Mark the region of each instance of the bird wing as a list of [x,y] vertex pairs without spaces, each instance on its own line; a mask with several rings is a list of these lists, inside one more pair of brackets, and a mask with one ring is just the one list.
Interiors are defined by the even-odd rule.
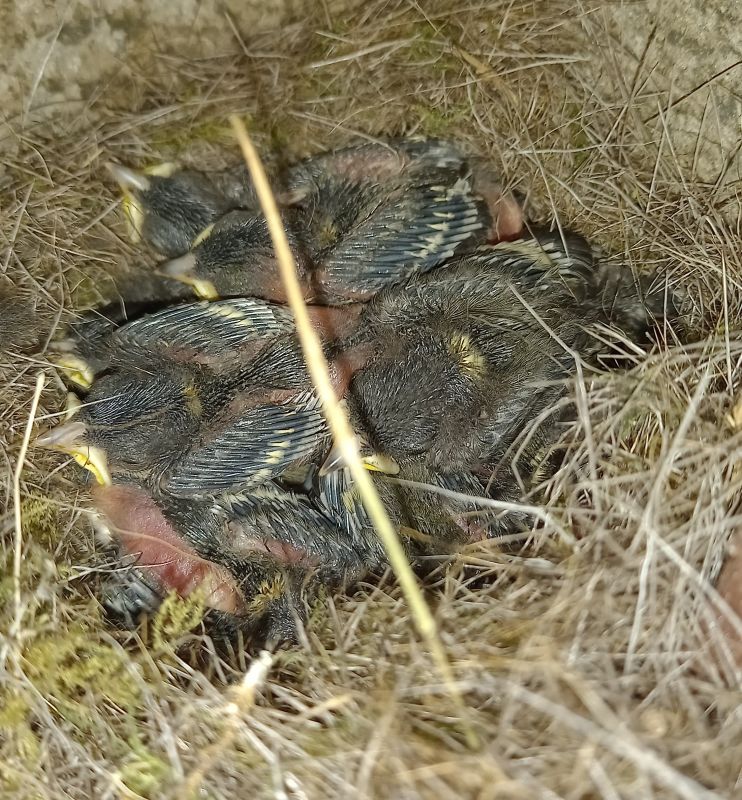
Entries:
[[532,238],[478,247],[472,252],[460,255],[438,269],[413,275],[398,289],[379,293],[367,306],[363,318],[364,324],[373,328],[382,329],[390,324],[410,324],[431,319],[431,315],[441,316],[449,322],[467,328],[475,324],[501,331],[523,331],[534,326],[532,316],[524,313],[524,307],[519,295],[543,308],[542,298],[550,298],[555,309],[562,303],[593,302],[598,289],[599,270],[589,245],[579,236],[569,233],[564,240],[557,233],[540,233]]
[[480,250],[477,255],[488,257],[497,268],[507,272],[521,284],[529,286],[568,288],[573,292],[581,288],[580,295],[596,282],[596,260],[591,247],[583,237],[568,231],[562,236],[559,231],[548,232],[536,230],[531,238],[501,243],[489,248]]
[[251,298],[239,298],[221,301],[193,303],[170,307],[156,313],[145,316],[118,329],[114,335],[117,345],[124,350],[167,351],[174,353],[181,351],[200,354],[221,355],[236,351],[247,342],[274,337],[293,329],[293,317],[287,309],[267,302]]
[[[217,506],[223,509],[230,521],[230,527],[235,534],[232,546],[238,556],[241,549],[251,546],[250,540],[254,540],[253,547],[263,547],[279,561],[297,561],[312,564],[321,571],[342,578],[349,572],[357,571],[362,564],[368,562],[369,544],[353,530],[346,527],[343,520],[334,516],[326,509],[288,491],[282,490],[270,482],[252,490],[224,495],[217,498]],[[235,531],[235,524],[240,527]]]
[[220,430],[215,437],[203,445],[190,450],[166,475],[163,489],[177,496],[194,496],[215,494],[259,485],[279,475],[288,467],[314,453],[327,437],[327,427],[317,398],[313,392],[303,392],[289,402],[256,406]]
[[322,265],[317,273],[320,284],[328,296],[362,300],[390,283],[398,282],[414,272],[426,272],[453,255],[463,243],[482,241],[490,222],[485,205],[473,195],[470,180],[440,168],[431,175],[414,175],[415,180],[402,182],[393,191],[382,187],[377,190],[375,204],[367,203],[364,213],[337,243],[319,258]]
[[371,524],[358,492],[347,468],[333,470],[319,478],[317,495],[314,502],[328,514],[339,520],[345,530],[349,531],[356,537],[360,536],[363,531],[371,531]]

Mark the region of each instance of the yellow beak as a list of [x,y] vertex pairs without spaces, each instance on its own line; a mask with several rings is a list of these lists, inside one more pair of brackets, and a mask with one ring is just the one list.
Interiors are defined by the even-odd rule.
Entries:
[[100,448],[88,446],[68,450],[69,453],[79,465],[91,472],[98,484],[105,486],[110,486],[113,482],[108,468],[106,455]]
[[105,453],[101,448],[87,444],[83,441],[86,430],[85,424],[81,422],[68,422],[64,424],[46,432],[37,437],[36,444],[71,455],[77,463],[92,473],[99,485],[108,486],[112,485],[112,480]]
[[191,286],[201,299],[211,301],[219,299],[219,295],[214,285],[209,281],[195,277],[192,272],[196,265],[196,258],[192,251],[184,255],[166,262],[160,266],[159,271],[168,277]]
[[56,359],[56,364],[66,375],[69,380],[79,386],[85,389],[89,389],[93,383],[94,377],[93,371],[86,361],[76,356],[70,355],[65,355]]

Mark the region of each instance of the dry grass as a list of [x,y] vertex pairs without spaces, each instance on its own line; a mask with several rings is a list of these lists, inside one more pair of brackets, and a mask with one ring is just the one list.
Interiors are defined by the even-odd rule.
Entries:
[[225,686],[245,673],[245,660],[176,655],[176,647],[199,639],[184,632],[194,609],[173,603],[147,634],[149,646],[106,628],[93,599],[98,563],[91,534],[78,517],[86,501],[77,470],[31,448],[21,476],[23,562],[14,582],[13,478],[40,368],[49,375],[37,418],[59,412],[64,391],[45,359],[17,355],[11,334],[3,333],[1,435],[4,440],[2,626],[0,688],[0,795],[17,798],[106,797],[443,798],[722,798],[740,791],[742,755],[739,674],[713,631],[719,602],[711,587],[727,540],[739,527],[741,433],[727,418],[738,392],[742,293],[736,185],[700,180],[692,149],[673,135],[673,115],[642,64],[631,73],[596,11],[574,1],[425,3],[367,2],[354,12],[316,15],[236,47],[236,55],[194,63],[163,55],[123,67],[119,81],[83,110],[19,130],[2,188],[0,266],[20,299],[38,307],[43,339],[71,312],[113,291],[109,276],[132,274],[147,257],[127,244],[101,164],[109,158],[132,165],[176,156],[191,163],[213,165],[239,157],[227,120],[232,111],[248,117],[259,144],[287,157],[346,141],[351,135],[414,132],[457,136],[489,151],[511,185],[526,195],[532,215],[583,231],[638,270],[661,268],[685,295],[696,344],[635,354],[628,374],[587,375],[574,386],[581,416],[564,436],[570,447],[565,467],[541,489],[549,519],[521,555],[502,554],[490,542],[470,547],[431,578],[429,596],[482,750],[466,749],[453,704],[412,630],[400,591],[387,577],[316,607],[302,647],[277,655],[253,705],[236,702]]

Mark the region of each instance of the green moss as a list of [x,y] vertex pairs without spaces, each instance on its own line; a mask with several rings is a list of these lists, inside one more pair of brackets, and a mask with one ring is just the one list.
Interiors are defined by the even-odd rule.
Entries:
[[98,640],[90,627],[79,622],[63,632],[42,634],[27,647],[23,654],[25,672],[41,695],[53,699],[54,708],[64,718],[72,722],[82,730],[88,730],[93,723],[87,701],[87,696],[93,696],[125,709],[136,709],[140,702],[139,688],[133,676],[126,670],[121,652],[111,644]]
[[5,697],[0,712],[0,728],[5,730],[12,729],[26,725],[30,706],[28,698],[24,693],[14,693]]
[[59,541],[59,535],[60,527],[57,506],[44,497],[32,497],[27,499],[22,503],[21,510],[24,531],[29,533],[40,545],[48,549],[53,549]]
[[421,132],[428,136],[435,137],[455,137],[467,120],[467,113],[465,109],[456,107],[449,107],[444,110],[439,108],[418,103],[413,107],[413,112],[418,116]]
[[581,108],[575,104],[569,104],[565,109],[565,116],[572,121],[568,125],[568,133],[570,145],[574,150],[574,162],[575,168],[579,168],[589,157],[590,153],[588,149],[590,141],[581,119]]
[[162,788],[170,776],[171,772],[169,765],[162,759],[147,749],[138,738],[134,737],[128,741],[129,752],[120,770],[119,778],[124,787],[137,796],[148,798],[156,798],[162,796]]
[[172,592],[166,597],[153,621],[153,644],[158,650],[169,649],[173,642],[196,627],[203,617],[206,607],[204,592],[198,591],[185,599]]
[[0,693],[0,733],[4,747],[0,754],[0,796],[15,796],[15,792],[20,790],[24,783],[24,776],[37,768],[41,752],[41,746],[38,738],[32,727],[31,703],[27,694],[15,687],[10,691]]
[[[183,125],[176,125],[159,130],[152,140],[153,147],[161,151],[176,154],[188,151],[195,142],[201,142],[226,146],[234,146],[234,135],[230,124],[226,116],[216,115],[200,121]],[[250,116],[242,115],[246,123],[251,126]]]
[[12,575],[9,570],[3,569],[5,577],[0,580],[0,605],[4,608],[8,608],[13,596],[14,588],[14,583]]
[[15,742],[15,755],[27,769],[33,769],[38,763],[41,748],[39,740],[29,725],[24,725],[15,730],[13,738]]
[[307,664],[307,657],[305,653],[297,648],[288,648],[277,652],[274,657],[273,663],[276,674],[281,673],[286,676],[291,676],[298,679],[305,671]]
[[308,620],[308,626],[313,630],[318,630],[325,627],[326,622],[329,620],[329,613],[327,604],[328,592],[327,587],[320,585],[315,591],[311,601]]
[[[75,283],[71,293],[73,304],[76,309],[87,309],[95,307],[104,302],[107,287],[109,294],[115,285],[109,272],[100,267],[96,266],[91,269],[89,274],[82,273],[75,270]],[[101,288],[102,283],[105,288]]]
[[[331,734],[319,735],[315,729],[302,741],[302,746],[309,757],[318,759],[331,757],[337,753],[338,742],[343,742],[345,747],[351,748],[355,745],[361,746],[367,741],[370,725],[366,724],[359,724],[359,721],[367,719],[364,715],[358,716],[354,713],[345,713],[342,707],[332,713]],[[381,700],[369,695],[369,708],[385,707],[389,703],[387,699]]]

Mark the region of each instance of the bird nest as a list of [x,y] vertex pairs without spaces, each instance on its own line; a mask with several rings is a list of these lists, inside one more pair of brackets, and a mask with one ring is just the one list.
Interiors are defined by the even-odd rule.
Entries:
[[[122,66],[121,74],[81,112],[62,109],[17,129],[2,185],[3,405],[0,428],[5,453],[0,706],[0,787],[12,797],[514,797],[724,797],[739,787],[742,729],[733,647],[740,630],[712,588],[731,537],[738,535],[742,413],[737,399],[742,281],[733,187],[701,178],[664,112],[668,101],[648,86],[642,65],[628,77],[622,54],[597,18],[559,0],[544,4],[487,3],[464,9],[449,3],[368,3],[330,15],[324,8],[278,30],[241,39],[231,54],[195,62],[159,53]],[[253,664],[242,651],[219,655],[198,627],[200,604],[172,599],[137,637],[110,629],[93,597],[103,567],[83,511],[90,503],[75,467],[25,444],[38,372],[47,375],[34,421],[52,421],[64,402],[64,387],[45,356],[25,356],[30,340],[42,353],[53,333],[85,308],[116,298],[117,286],[146,273],[150,257],[127,241],[115,188],[102,171],[105,159],[136,166],[171,159],[200,168],[220,166],[238,157],[227,116],[242,116],[261,150],[289,160],[365,135],[427,134],[459,139],[490,155],[508,186],[523,196],[530,217],[578,230],[635,271],[661,270],[684,299],[693,343],[633,351],[626,370],[577,376],[572,389],[579,415],[564,435],[564,464],[528,500],[544,509],[542,524],[521,551],[503,553],[492,541],[473,544],[429,573],[424,586],[466,707],[463,716],[417,636],[394,576],[385,575],[316,604],[299,646]],[[480,742],[473,749],[461,733],[468,727]]]

